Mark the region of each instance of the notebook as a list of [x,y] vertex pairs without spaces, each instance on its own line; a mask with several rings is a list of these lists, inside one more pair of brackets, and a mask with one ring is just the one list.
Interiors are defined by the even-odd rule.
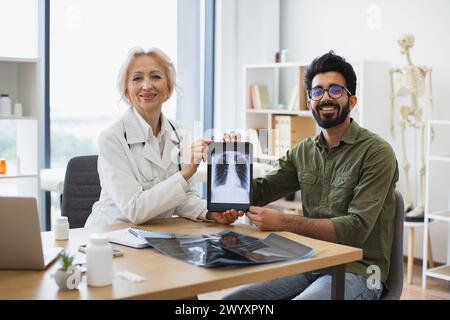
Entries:
[[186,234],[180,234],[160,232],[155,232],[141,229],[137,228],[126,228],[118,230],[112,232],[104,233],[105,236],[109,238],[109,242],[135,248],[144,248],[151,247],[150,243],[144,238],[169,239],[177,238],[180,239],[188,239],[197,238],[198,236]]
[[135,248],[143,248],[150,247],[150,246],[146,239],[140,238],[132,234],[129,230],[131,228],[124,228],[126,229],[122,229],[111,232],[110,232],[103,234],[109,238],[109,242]]

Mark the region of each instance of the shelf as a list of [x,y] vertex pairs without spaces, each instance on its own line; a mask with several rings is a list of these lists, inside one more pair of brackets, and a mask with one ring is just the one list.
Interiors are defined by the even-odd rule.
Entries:
[[427,215],[429,219],[432,219],[446,221],[450,222],[450,211],[440,211],[436,212],[432,212]]
[[450,125],[450,121],[446,120],[430,120],[429,122],[430,124],[445,125]]
[[[450,281],[450,265],[446,265],[435,268],[428,269],[427,262],[429,254],[428,250],[424,249],[423,252],[423,262],[422,279],[422,286],[425,290],[427,286],[427,276],[437,278],[444,280]],[[429,211],[430,199],[430,183],[431,185],[429,170],[427,170],[427,174],[425,176],[425,218],[429,220],[440,222],[441,221],[449,223],[450,221],[450,210],[433,211]],[[450,121],[444,120],[429,120],[427,126],[427,131],[428,133],[426,158],[428,163],[432,161],[445,162],[450,163],[450,156],[431,156],[431,147],[432,143],[431,138],[433,136],[431,133],[432,127],[436,125],[450,125]],[[426,248],[430,246],[430,233],[425,229],[423,236],[423,248]],[[447,243],[447,263],[450,258],[450,237]]]
[[5,120],[38,120],[37,117],[27,116],[10,116],[8,117],[0,117],[0,121]]
[[450,265],[446,265],[442,266],[430,269],[427,270],[426,275],[432,277],[441,279],[446,280],[450,280]]
[[38,59],[30,58],[25,58],[7,57],[1,57],[0,55],[0,63],[6,62],[17,63],[37,63],[38,61]]
[[435,156],[431,156],[427,159],[434,161],[449,162],[450,162],[450,157],[441,157]]
[[0,179],[10,179],[27,178],[36,178],[39,176],[36,174],[18,174],[20,175],[14,174],[8,174],[6,175],[0,175]]
[[312,115],[310,111],[294,111],[290,110],[274,109],[246,109],[246,112],[252,114],[268,114],[273,115],[271,114],[290,115],[294,115],[304,117],[312,117]]
[[254,69],[269,68],[267,69],[274,68],[283,68],[296,67],[309,66],[309,63],[295,62],[292,62],[288,63],[274,63],[254,64],[250,64],[244,65],[244,68],[250,69]]
[[[0,50],[0,89],[0,93],[8,95],[11,101],[11,111],[0,114],[0,130],[9,134],[2,133],[2,142],[0,148],[0,158],[6,158],[6,174],[0,174],[0,196],[32,197],[38,199],[38,204],[42,201],[40,194],[38,169],[40,165],[41,147],[40,135],[41,106],[42,76],[40,52],[35,50],[34,45],[28,46],[21,45],[18,39],[9,50]],[[23,25],[26,30],[29,26],[31,32],[22,40],[28,43],[38,40],[34,21],[39,17],[37,7],[31,11],[27,9],[24,15],[17,15],[20,11],[19,7],[16,8],[0,5],[3,15],[13,14],[5,20],[14,19],[14,25]],[[14,113],[16,103],[20,103],[22,107],[22,113]],[[26,21],[19,22],[16,18],[26,18]],[[14,38],[5,37],[6,43]],[[4,30],[12,34],[15,30]],[[27,1],[36,3],[39,1]]]

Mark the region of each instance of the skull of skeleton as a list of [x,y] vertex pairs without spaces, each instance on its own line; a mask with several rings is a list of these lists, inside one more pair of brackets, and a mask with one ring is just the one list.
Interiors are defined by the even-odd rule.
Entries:
[[401,35],[399,39],[398,40],[398,45],[400,46],[402,55],[403,54],[406,54],[409,50],[409,49],[413,47],[415,42],[415,38],[413,34],[407,33],[402,35]]

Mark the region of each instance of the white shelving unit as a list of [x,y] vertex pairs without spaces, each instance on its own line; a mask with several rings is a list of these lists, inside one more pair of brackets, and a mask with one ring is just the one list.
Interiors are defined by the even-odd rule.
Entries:
[[[39,59],[31,59],[8,57],[0,57],[0,93],[8,93],[12,101],[12,106],[19,101],[22,105],[23,109],[23,116],[16,116],[0,117],[0,132],[13,132],[11,144],[15,146],[15,157],[7,159],[7,175],[0,175],[0,196],[27,196],[39,199],[39,176],[38,172],[39,164],[38,148],[39,126],[39,98],[38,94],[39,90]],[[6,157],[2,154],[6,150],[0,150],[0,157]]]
[[[291,63],[246,64],[243,68],[242,122],[237,125],[246,130],[253,128],[266,129],[274,129],[273,119],[275,115],[291,115],[305,119],[299,122],[307,125],[312,123],[315,128],[314,132],[307,132],[307,136],[316,134],[319,130],[311,113],[307,108],[306,101],[307,97],[303,84],[304,75],[308,66],[306,62]],[[390,137],[389,127],[390,103],[389,72],[391,65],[385,62],[369,61],[352,64],[357,74],[357,87],[358,105],[352,112],[352,117],[362,126],[378,134],[389,141]],[[259,84],[266,85],[268,89],[271,107],[267,109],[251,109],[250,88],[251,84]],[[269,130],[268,145],[269,154],[256,155],[256,161],[268,161],[275,160],[279,157],[274,153],[273,138]],[[292,90],[298,84],[299,110],[287,110],[278,106],[282,105],[286,106],[289,102]]]
[[428,232],[428,226],[430,218],[434,223],[443,222],[447,222],[448,226],[448,235],[450,236],[450,202],[449,203],[449,210],[430,211],[430,180],[431,162],[450,162],[450,157],[436,156],[431,155],[431,131],[433,126],[450,126],[450,121],[432,120],[428,122],[427,131],[428,142],[427,145],[426,169],[425,206],[424,228],[423,249],[423,263],[422,286],[425,290],[427,277],[432,277],[450,281],[450,237],[448,237],[447,250],[447,264],[445,265],[429,269],[427,264],[428,258],[428,243],[429,239]]
[[[243,100],[242,104],[244,117],[243,118],[244,123],[239,126],[248,129],[254,128],[263,129],[274,129],[275,125],[274,120],[276,115],[290,115],[302,118],[301,122],[307,124],[309,128],[315,128],[315,121],[311,113],[307,110],[306,103],[306,93],[303,87],[303,82],[299,80],[304,76],[307,66],[305,63],[271,63],[267,64],[256,64],[244,65],[243,72]],[[249,89],[252,84],[266,85],[269,92],[269,97],[271,104],[270,108],[264,109],[255,109],[251,108],[250,90]],[[274,161],[279,158],[274,149],[274,139],[272,130],[268,130],[267,135],[267,141],[268,153],[254,154],[256,161],[267,162]],[[291,94],[294,86],[300,83],[298,94],[298,104],[299,110],[287,110]],[[316,130],[309,132],[305,135],[314,135]],[[284,105],[284,108],[280,108],[279,105]]]

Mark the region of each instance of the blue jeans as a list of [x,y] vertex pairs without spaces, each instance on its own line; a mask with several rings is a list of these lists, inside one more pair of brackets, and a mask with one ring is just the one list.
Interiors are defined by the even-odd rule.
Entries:
[[[223,299],[228,300],[285,300],[289,299],[300,300],[331,300],[331,289],[332,277],[329,275],[325,275],[313,272],[306,272],[269,281],[262,282],[238,288],[237,290],[225,296]],[[345,273],[345,300],[379,300],[384,286],[380,289],[369,289],[367,285],[367,278],[361,275],[350,273]]]

